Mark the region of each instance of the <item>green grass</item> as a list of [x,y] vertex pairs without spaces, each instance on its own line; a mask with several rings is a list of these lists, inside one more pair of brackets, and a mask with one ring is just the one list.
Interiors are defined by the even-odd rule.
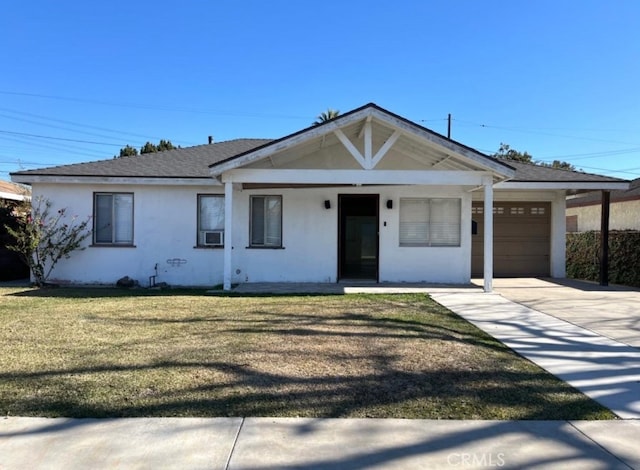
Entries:
[[612,413],[523,358],[424,295],[266,296],[243,297],[205,294],[201,291],[127,291],[111,289],[51,289],[1,288],[0,293],[0,412],[6,415],[88,417],[161,416],[272,416],[484,419],[615,419]]

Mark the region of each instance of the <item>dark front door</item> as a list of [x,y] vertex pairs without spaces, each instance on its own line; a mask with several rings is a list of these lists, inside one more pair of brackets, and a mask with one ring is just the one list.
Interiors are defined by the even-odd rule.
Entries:
[[378,217],[379,195],[339,195],[339,208],[338,212],[339,220],[339,260],[338,275],[339,279],[349,279],[378,280],[378,230],[379,224]]

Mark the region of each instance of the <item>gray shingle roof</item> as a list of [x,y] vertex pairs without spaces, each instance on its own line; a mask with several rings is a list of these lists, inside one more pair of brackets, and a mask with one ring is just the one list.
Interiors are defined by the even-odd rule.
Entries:
[[[11,175],[40,176],[115,177],[176,178],[210,178],[209,166],[273,142],[271,139],[238,139],[211,144],[208,144],[131,157],[125,157],[106,160],[15,172]],[[565,182],[569,183],[582,182],[622,182],[626,180],[599,175],[551,168],[513,161],[507,161],[506,163],[516,169],[516,176],[510,181],[523,182]]]
[[237,139],[212,144],[208,144],[130,157],[125,157],[39,169],[28,170],[12,173],[12,175],[64,176],[130,177],[171,178],[210,178],[208,165],[268,143],[272,139]]
[[521,182],[572,182],[576,183],[585,182],[624,182],[627,180],[600,175],[554,168],[547,167],[526,163],[508,160],[507,163],[516,169],[516,175],[510,181]]

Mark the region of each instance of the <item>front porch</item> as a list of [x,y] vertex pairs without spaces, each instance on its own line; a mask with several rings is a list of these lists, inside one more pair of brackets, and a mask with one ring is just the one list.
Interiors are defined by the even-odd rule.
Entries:
[[[233,283],[271,281],[331,281],[362,278],[385,282],[469,282],[471,269],[471,194],[482,190],[485,257],[483,263],[484,290],[490,293],[493,269],[493,185],[511,178],[516,172],[510,167],[371,104],[317,126],[312,127],[211,165],[209,174],[224,187],[224,238],[233,242],[224,244],[223,277],[224,290],[230,290]],[[273,214],[251,212],[238,217],[236,213],[254,205],[251,198],[268,199],[274,203]],[[337,216],[318,212],[319,207],[329,211],[337,206]],[[268,255],[264,248],[288,251]],[[272,240],[263,241],[263,234],[272,232]],[[252,232],[249,240],[244,239],[246,232]],[[310,259],[321,252],[321,259]]]

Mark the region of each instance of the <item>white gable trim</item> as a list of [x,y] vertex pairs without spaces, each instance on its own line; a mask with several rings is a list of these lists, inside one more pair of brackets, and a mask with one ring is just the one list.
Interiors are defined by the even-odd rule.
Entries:
[[275,153],[291,148],[303,142],[332,133],[336,130],[367,117],[370,108],[366,108],[354,113],[336,118],[337,120],[312,127],[303,132],[294,134],[277,142],[267,145],[257,150],[248,152],[240,157],[229,160],[219,164],[215,164],[209,169],[212,175],[217,176],[229,170],[241,167],[247,164],[270,156]]
[[364,169],[373,169],[387,153],[402,134],[397,128],[394,132],[381,147],[375,155],[372,155],[372,129],[370,117],[367,119],[363,128],[364,138],[364,155],[362,155],[345,134],[339,128],[333,132],[347,150]]
[[[368,163],[366,158],[360,154],[358,150],[342,131],[341,129],[337,129],[333,132],[343,145],[362,167],[366,169],[369,169]],[[365,141],[366,143],[366,136]]]
[[431,143],[444,148],[461,157],[480,166],[491,170],[504,177],[513,177],[515,174],[515,170],[498,162],[486,157],[479,153],[474,151],[444,137],[426,130],[414,124],[411,124],[400,118],[383,112],[375,108],[371,108],[372,116],[377,119],[410,134],[418,136]]
[[[477,167],[481,171],[488,170],[494,172],[498,177],[509,178],[515,176],[515,170],[506,165],[488,158],[477,152],[386,112],[370,105],[355,112],[340,116],[334,120],[305,130],[241,156],[210,166],[210,172],[211,176],[217,176],[230,170],[236,169],[258,160],[269,157],[276,153],[287,150],[301,143],[329,134],[334,133],[351,154],[360,164],[364,169],[372,169],[376,158],[376,164],[380,161],[402,133],[418,137],[426,142],[451,152],[464,161]],[[393,140],[385,149],[386,143],[373,157],[371,146],[371,119],[376,119],[394,129]],[[365,156],[360,153],[344,134],[341,129],[349,125],[366,119],[363,129],[365,137]]]
[[371,167],[374,168],[387,153],[399,138],[401,134],[400,130],[395,130],[393,134],[389,138],[378,151],[375,156],[372,157]]

